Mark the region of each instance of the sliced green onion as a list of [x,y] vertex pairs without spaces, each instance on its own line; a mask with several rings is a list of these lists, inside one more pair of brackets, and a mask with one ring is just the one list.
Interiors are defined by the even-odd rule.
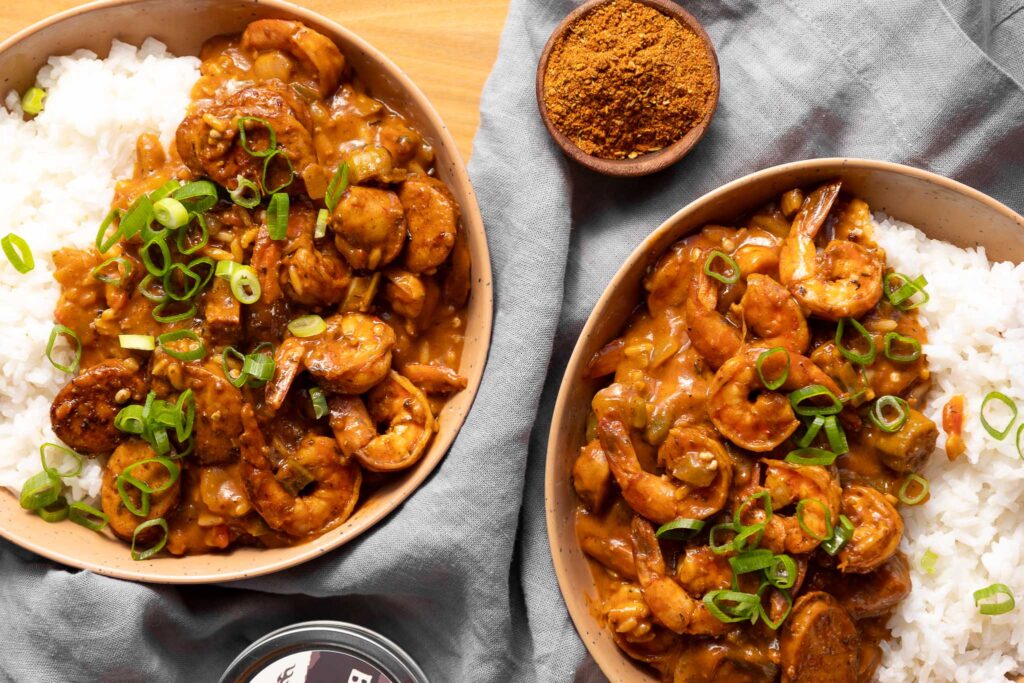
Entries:
[[743,552],[735,556],[731,557],[728,561],[734,574],[740,574],[749,573],[763,570],[771,566],[774,557],[772,551],[767,549],[756,549]]
[[930,575],[935,573],[935,568],[936,562],[939,558],[939,556],[928,548],[922,555],[920,563],[923,570]]
[[246,356],[242,368],[242,373],[246,376],[247,380],[250,378],[260,382],[265,382],[270,380],[273,376],[275,368],[275,361],[269,354],[263,353],[251,353]]
[[745,526],[739,529],[733,540],[733,549],[738,552],[742,552],[748,547],[755,547],[759,545],[763,536],[766,525],[765,521],[754,524]]
[[733,528],[741,530],[747,526],[743,521],[743,514],[748,506],[757,500],[761,500],[765,515],[764,520],[758,524],[766,524],[773,518],[773,510],[770,492],[766,491],[761,491],[745,499],[734,513],[733,522]]
[[787,607],[784,613],[780,616],[778,620],[773,622],[769,617],[762,604],[759,599],[758,606],[761,619],[771,630],[778,630],[791,613],[793,602],[792,598],[788,590],[777,590],[787,600]]
[[[257,117],[247,117],[239,117],[237,124],[240,138],[240,143],[244,151],[251,156],[259,158],[266,157],[274,153],[277,149],[277,139],[275,130],[267,120]],[[266,148],[261,150],[256,150],[251,147],[247,135],[247,126],[250,122],[258,124],[264,127],[268,132],[268,143]]]
[[[980,614],[988,616],[992,616],[1004,614],[1013,610],[1015,606],[1015,600],[1014,595],[1010,588],[1006,585],[1001,583],[994,583],[986,587],[978,590],[973,593],[974,606],[979,607]],[[1006,596],[1007,600],[1002,600],[981,604],[981,601],[998,596],[999,595]]]
[[[152,202],[148,195],[141,195],[122,217],[120,222],[119,231],[122,237],[127,240],[145,230],[151,230],[150,225],[153,219],[153,207]],[[149,231],[151,236],[163,235],[166,231]],[[150,239],[143,239],[144,243]]]
[[[185,301],[193,298],[199,291],[202,281],[200,277],[194,273],[186,266],[180,263],[173,263],[162,278],[163,289],[169,299],[176,301]],[[181,283],[182,291],[176,291],[175,284],[175,273],[181,274],[177,281]]]
[[[56,324],[51,331],[46,348],[45,355],[54,367],[61,371],[72,375],[78,368],[80,364],[82,353],[82,344],[77,334],[72,330],[64,325]],[[54,360],[53,355],[54,348],[58,335],[63,335],[71,338],[74,342],[76,347],[73,359],[69,365],[64,365]]]
[[[161,493],[171,488],[179,480],[181,468],[177,463],[170,459],[163,457],[155,457],[132,463],[121,472],[119,476],[126,479],[141,491],[147,494]],[[157,463],[167,470],[167,478],[162,484],[154,486],[145,481],[131,475],[131,471],[137,468],[150,463]]]
[[318,315],[305,315],[291,321],[287,326],[289,331],[296,337],[308,337],[317,335],[326,330],[327,326],[323,319]]
[[[996,391],[991,391],[984,398],[979,413],[982,424],[988,433],[994,438],[999,441],[1003,440],[1009,433],[1018,415],[1018,409],[1014,401],[1002,392]],[[1000,430],[991,425],[986,417],[986,412],[987,406],[993,401],[997,401],[1004,404],[1010,410],[1011,415],[1005,427]]]
[[851,520],[845,515],[841,514],[831,537],[822,542],[820,547],[828,554],[834,556],[846,545],[853,536],[855,528]]
[[256,303],[260,299],[261,293],[261,286],[255,271],[251,266],[238,265],[233,271],[230,277],[230,287],[233,295],[240,303],[248,305]]
[[724,623],[733,623],[748,620],[757,616],[760,602],[758,595],[728,590],[714,590],[707,593],[703,596],[703,601],[708,610],[715,618]]
[[56,501],[60,494],[62,483],[59,477],[44,470],[32,476],[25,482],[21,490],[19,500],[22,508],[28,510],[37,510],[52,504]]
[[[109,258],[93,269],[91,273],[92,277],[104,283],[118,286],[124,284],[128,279],[133,269],[132,263],[126,258],[121,256]],[[112,275],[104,273],[108,266],[112,265],[116,265],[116,275]]]
[[[740,269],[736,262],[733,258],[721,251],[717,250],[711,251],[704,264],[703,269],[703,273],[725,284],[733,284],[737,282],[741,275]],[[719,259],[729,268],[729,275],[724,275],[713,270],[714,262]]]
[[[899,431],[905,424],[909,417],[909,406],[905,400],[897,396],[885,395],[876,400],[868,414],[871,421],[879,428],[886,432],[891,433]],[[888,418],[884,415],[888,409],[896,411],[892,418]]]
[[[860,322],[853,318],[841,318],[836,329],[835,340],[836,347],[844,357],[854,363],[861,365],[870,365],[875,359],[877,351],[873,337]],[[845,326],[848,322],[866,342],[868,347],[868,351],[862,353],[850,348],[844,347],[843,342],[845,330]]]
[[73,522],[94,531],[100,531],[106,527],[109,521],[109,517],[104,513],[94,507],[82,502],[72,502],[69,506],[69,511],[68,518]]
[[328,218],[329,218],[329,213],[327,209],[319,209],[315,226],[314,237],[317,239],[323,238],[326,234]]
[[267,217],[268,233],[271,239],[276,240],[282,240],[286,237],[288,224],[289,212],[289,195],[282,193],[277,193],[272,195],[267,207]]
[[[138,292],[147,299],[156,303],[164,302],[168,298],[166,292],[164,292],[162,282],[157,280],[153,275],[147,273],[137,287]],[[150,286],[155,282],[159,287],[159,294],[150,290]]]
[[844,430],[834,415],[824,417],[824,426],[829,444],[830,450],[838,456],[849,452],[849,445]]
[[783,590],[792,588],[795,584],[798,574],[796,562],[791,556],[783,554],[773,556],[771,563],[765,571],[765,576],[769,583],[775,588]]
[[[928,284],[926,278],[922,275],[912,279],[905,275],[898,273],[888,273],[885,278],[885,296],[892,305],[904,312],[919,307],[931,298],[924,288]],[[916,302],[911,301],[915,294],[920,294],[921,298]]]
[[[43,471],[52,476],[63,479],[78,476],[83,468],[83,459],[81,455],[66,447],[52,442],[48,442],[41,445],[40,450],[40,455]],[[56,449],[66,456],[70,456],[74,462],[73,469],[66,471],[62,471],[52,467],[47,463],[46,452],[47,448],[51,448]]]
[[660,526],[654,535],[659,539],[663,538],[669,540],[685,540],[702,530],[705,525],[703,520],[684,518],[679,518]]
[[236,268],[243,267],[239,263],[229,260],[222,260],[217,262],[215,270],[215,276],[229,281]]
[[[794,411],[799,415],[805,416],[828,415],[839,413],[843,407],[841,401],[825,386],[818,384],[813,384],[794,391],[789,396],[790,403]],[[821,397],[828,398],[831,404],[827,406],[812,405],[804,405],[804,401]]]
[[200,283],[197,291],[202,291],[214,277],[215,267],[215,263],[213,259],[209,257],[199,257],[189,262],[187,266],[188,270],[199,277],[199,268],[206,268],[206,274],[200,276]]
[[191,389],[186,389],[179,397],[176,406],[179,413],[182,417],[181,421],[176,427],[176,438],[179,443],[186,441],[191,435],[195,424],[196,408],[194,393]]
[[[796,519],[802,531],[809,537],[818,541],[823,541],[829,538],[833,535],[833,529],[831,519],[831,513],[828,507],[818,499],[808,498],[799,500],[796,510]],[[811,530],[804,520],[804,508],[812,503],[818,505],[824,511],[825,531],[823,536]]]
[[[898,492],[897,497],[899,501],[907,505],[917,505],[924,501],[929,492],[929,481],[914,472],[906,477]],[[909,494],[910,487],[916,484],[919,488],[918,494],[913,495]]]
[[[760,380],[766,388],[773,391],[779,388],[785,383],[788,378],[791,360],[788,351],[782,347],[775,347],[761,353],[756,362],[756,370]],[[773,355],[781,352],[785,357],[785,367],[777,378],[769,381],[765,377],[763,370],[764,363]]]
[[814,417],[811,423],[807,425],[806,431],[796,442],[797,448],[806,448],[813,441],[825,424],[825,416],[819,415]]
[[166,197],[154,203],[153,208],[153,215],[156,221],[167,228],[172,229],[177,229],[186,225],[189,219],[189,213],[185,206],[179,201],[172,197]]
[[114,424],[117,429],[126,433],[140,435],[144,433],[146,427],[146,423],[142,415],[143,411],[143,407],[139,405],[129,405],[124,407],[120,410],[115,418]]
[[838,454],[824,449],[813,447],[806,447],[791,451],[785,456],[784,460],[789,463],[804,466],[828,466],[833,464],[838,456]]
[[[151,504],[151,497],[150,493],[142,490],[139,484],[141,484],[140,480],[122,473],[115,480],[115,485],[122,503],[127,510],[132,514],[139,517],[145,517],[149,515]],[[126,488],[128,484],[139,491],[139,503],[137,506]]]
[[166,323],[173,323],[188,319],[194,316],[197,310],[195,304],[191,305],[185,310],[181,312],[168,314],[166,311],[167,307],[173,303],[165,300],[157,305],[152,312],[152,316],[157,322]]
[[[185,227],[177,232],[176,237],[176,245],[180,253],[184,255],[190,255],[204,248],[209,243],[209,230],[204,216],[196,213]],[[192,232],[191,228],[194,223],[199,225],[199,238],[192,239]]]
[[222,370],[228,382],[237,388],[241,388],[245,384],[246,378],[244,371],[240,370],[237,375],[234,375],[229,364],[229,357],[234,357],[240,364],[245,362],[246,356],[233,347],[229,346],[224,349],[222,353]]
[[[173,264],[168,246],[164,240],[158,239],[154,239],[145,243],[139,252],[143,262],[146,267],[148,272],[156,277],[162,277],[168,272]],[[161,256],[159,265],[155,262],[152,252],[154,245]]]
[[111,209],[106,215],[99,228],[95,242],[95,246],[100,253],[105,253],[117,243],[120,238],[121,234],[120,228],[116,229],[111,235],[107,234],[110,227],[113,221],[120,218],[123,212],[119,209]]
[[318,387],[309,388],[309,394],[313,408],[315,418],[319,420],[328,413],[328,408],[325,396],[322,390]]
[[735,549],[734,538],[724,543],[717,543],[715,539],[717,534],[723,531],[737,533],[737,529],[732,523],[722,523],[710,528],[708,544],[713,553],[718,554],[725,554]]
[[[294,180],[296,174],[291,159],[283,149],[279,148],[265,157],[261,177],[261,182],[264,189],[264,193],[271,195],[282,191],[291,185]],[[288,176],[286,180],[280,184],[272,188],[268,186],[268,174],[272,161],[278,157],[283,158],[288,168]]]
[[[202,359],[206,356],[206,348],[201,338],[196,332],[189,330],[176,330],[174,331],[162,334],[157,339],[158,343],[165,353],[179,361],[189,362]],[[194,343],[187,351],[178,351],[169,347],[168,345],[182,340],[187,340]]]
[[174,190],[170,196],[185,204],[191,212],[198,215],[204,213],[215,206],[218,200],[217,186],[213,182],[206,180],[200,180],[187,183]]
[[338,203],[348,187],[349,168],[347,162],[343,162],[338,167],[333,175],[326,192],[325,199],[325,203],[329,211],[333,212]]
[[[134,530],[131,543],[131,556],[134,561],[143,561],[148,559],[162,550],[165,546],[167,542],[169,534],[168,524],[164,518],[157,518],[140,523]],[[159,527],[163,530],[163,534],[159,541],[148,548],[143,550],[137,549],[137,543],[140,533],[152,527]]]
[[30,248],[27,242],[21,237],[14,233],[9,233],[0,240],[0,244],[4,253],[12,265],[19,273],[24,274],[30,272],[34,267],[34,259]]
[[262,197],[259,187],[247,178],[241,175],[237,175],[237,187],[233,190],[229,190],[229,196],[234,203],[244,208],[251,209],[260,204]]
[[1017,431],[1015,441],[1018,454],[1021,460],[1024,460],[1024,422],[1022,422]]
[[[895,332],[889,332],[884,337],[884,355],[889,359],[896,362],[912,362],[918,360],[921,356],[921,342],[912,337],[901,335]],[[911,347],[911,352],[900,354],[892,348],[894,344],[903,344]]]
[[63,496],[59,496],[55,502],[49,505],[36,510],[37,514],[45,521],[49,523],[55,523],[63,521],[68,518],[69,508],[67,500]]
[[38,115],[43,110],[45,98],[47,97],[47,92],[41,88],[34,86],[26,90],[21,99],[22,108],[25,113],[33,116]]
[[149,430],[148,441],[157,454],[162,455],[170,451],[171,447],[170,441],[167,432],[167,428],[160,427]]

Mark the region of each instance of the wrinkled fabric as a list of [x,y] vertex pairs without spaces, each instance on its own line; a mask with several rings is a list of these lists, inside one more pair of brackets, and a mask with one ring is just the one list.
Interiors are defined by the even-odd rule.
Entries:
[[554,147],[537,115],[533,84],[537,58],[554,25],[575,6],[568,1],[512,0],[498,60],[485,88],[470,170],[487,226],[495,283],[495,322],[489,362],[475,405],[450,453],[430,479],[399,509],[357,541],[306,565],[273,576],[220,586],[180,587],[140,585],[59,566],[0,541],[0,678],[22,681],[91,681],[214,680],[246,645],[273,628],[308,619],[345,619],[378,630],[407,649],[434,681],[602,681],[571,624],[553,573],[545,527],[543,492],[545,450],[552,408],[565,364],[590,310],[620,264],[642,239],[679,208],[725,182],[778,163],[825,156],[860,156],[912,164],[965,182],[1020,210],[1024,209],[1024,93],[1021,88],[1024,2],[1007,0],[845,0],[712,0],[684,3],[702,21],[718,50],[723,85],[718,111],[704,139],[686,159],[659,175],[629,180],[601,177],[572,164]]

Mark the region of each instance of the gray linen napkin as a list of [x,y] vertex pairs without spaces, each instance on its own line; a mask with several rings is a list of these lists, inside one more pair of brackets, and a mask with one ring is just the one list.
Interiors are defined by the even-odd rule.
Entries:
[[488,230],[496,287],[495,325],[488,369],[471,415],[447,458],[421,489],[371,533],[324,558],[275,576],[222,586],[176,588],[128,583],[58,566],[0,541],[0,677],[18,681],[213,681],[239,650],[270,629],[307,619],[346,619],[381,631],[407,649],[434,681],[479,682],[601,680],[568,619],[551,566],[544,523],[543,468],[551,409],[565,363],[588,313],[621,261],[654,228],[681,206],[728,180],[777,163],[820,156],[849,155],[901,161],[963,180],[1018,209],[1024,209],[1024,0],[949,0],[950,12],[937,1],[711,0],[685,3],[703,22],[719,50],[723,93],[715,120],[695,152],[668,172],[640,180],[613,180],[576,168],[554,148],[537,116],[533,90],[535,63],[551,30],[574,3],[512,0],[499,58],[484,92],[481,124],[470,168]]

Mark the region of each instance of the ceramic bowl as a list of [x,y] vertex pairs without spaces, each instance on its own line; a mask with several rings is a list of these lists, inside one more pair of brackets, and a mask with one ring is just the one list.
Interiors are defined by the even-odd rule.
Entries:
[[568,157],[587,168],[606,175],[628,177],[644,176],[664,169],[685,157],[703,136],[714,114],[718,102],[720,87],[720,74],[716,51],[707,33],[695,17],[671,0],[637,0],[643,4],[651,7],[676,20],[695,33],[702,43],[711,61],[713,68],[713,87],[710,105],[703,118],[681,138],[663,149],[638,156],[632,159],[607,159],[591,155],[583,151],[556,127],[551,120],[544,98],[544,83],[550,55],[554,47],[569,28],[586,14],[614,0],[589,0],[568,15],[553,31],[541,54],[538,65],[535,88],[539,111],[545,126],[556,143]]
[[597,350],[620,334],[630,313],[641,299],[644,273],[673,242],[709,223],[726,223],[796,186],[814,186],[831,178],[842,178],[844,190],[867,201],[871,208],[912,224],[931,236],[963,247],[984,246],[990,259],[1024,262],[1024,218],[997,201],[965,185],[925,171],[887,162],[839,158],[810,160],[773,167],[733,181],[689,204],[656,229],[630,256],[620,268],[594,308],[578,340],[563,379],[554,412],[547,453],[545,490],[547,525],[551,551],[562,594],[580,636],[604,673],[612,680],[622,683],[656,683],[656,676],[621,652],[591,606],[597,594],[590,568],[574,534],[574,515],[578,500],[571,484],[571,468],[580,447],[584,444],[587,414],[598,383],[585,377],[586,363]]
[[409,118],[435,148],[437,175],[447,183],[462,208],[462,222],[471,250],[473,274],[465,344],[460,373],[469,379],[468,388],[455,396],[439,415],[439,429],[427,454],[411,469],[397,476],[360,503],[355,513],[343,524],[312,541],[292,547],[272,549],[239,548],[229,552],[179,558],[166,556],[135,563],[124,543],[70,523],[50,524],[20,509],[17,498],[5,490],[0,493],[0,535],[32,551],[62,563],[125,579],[171,583],[197,583],[237,580],[283,570],[328,552],[364,533],[413,493],[444,457],[470,409],[481,380],[489,345],[492,317],[492,289],[489,257],[482,220],[464,163],[448,130],[422,92],[393,62],[355,34],[323,16],[279,0],[102,0],[54,16],[21,32],[0,44],[0,91],[27,89],[49,56],[67,54],[84,47],[105,57],[114,38],[139,45],[149,35],[166,43],[173,54],[197,55],[204,41],[216,35],[241,32],[250,21],[263,18],[297,19],[334,40],[372,94]]

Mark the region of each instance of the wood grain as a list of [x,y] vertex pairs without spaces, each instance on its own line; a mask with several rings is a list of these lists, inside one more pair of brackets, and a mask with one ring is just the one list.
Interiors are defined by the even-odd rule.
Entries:
[[[507,11],[508,0],[314,0],[299,0],[301,4],[338,22],[357,33],[386,54],[414,80],[438,110],[452,133],[464,157],[468,158],[479,117],[479,97],[496,55],[500,34]],[[36,0],[28,2],[7,2],[0,14],[0,40],[54,13],[84,4],[87,0]]]

